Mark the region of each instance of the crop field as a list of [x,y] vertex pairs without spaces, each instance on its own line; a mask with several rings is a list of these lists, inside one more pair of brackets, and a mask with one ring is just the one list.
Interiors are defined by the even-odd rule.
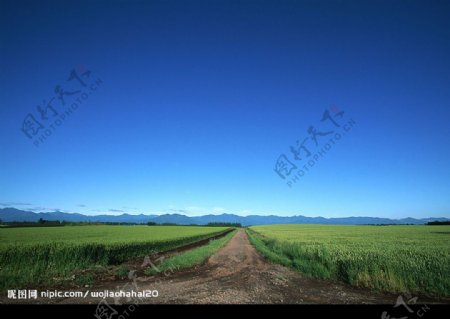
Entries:
[[225,231],[227,227],[159,226],[69,226],[63,227],[9,228],[0,229],[0,289],[13,288],[15,289],[50,283],[53,279],[67,277],[74,271],[91,267],[118,264],[129,259],[165,251],[211,237]]
[[365,287],[391,292],[409,292],[432,296],[450,296],[450,226],[352,226],[318,225],[272,225],[270,226],[252,226],[248,232],[251,241],[256,248],[270,260],[292,267],[309,276],[319,278],[337,279],[356,286]]

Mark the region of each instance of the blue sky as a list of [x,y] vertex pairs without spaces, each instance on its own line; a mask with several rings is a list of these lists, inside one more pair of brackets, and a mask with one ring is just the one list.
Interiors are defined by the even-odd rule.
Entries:
[[[191,216],[212,213],[303,215],[309,216],[450,217],[450,4],[445,1],[182,1],[142,1],[40,2],[2,1],[0,12],[0,87],[0,206],[42,211],[58,210],[90,214],[149,213],[184,213]],[[339,132],[343,135],[308,171],[289,187],[288,182],[313,156],[296,161],[290,147],[306,138],[310,152],[314,154]],[[284,180],[273,170],[281,154],[297,167]],[[321,120],[325,110],[344,111],[343,117],[335,117],[339,127]],[[334,132],[326,136],[319,136],[317,148],[307,131],[311,125],[320,133]],[[22,131],[25,118],[30,114],[34,117],[33,127],[26,126],[31,139]],[[37,140],[57,118],[59,123],[46,139]],[[83,93],[87,94],[68,116],[60,118]],[[55,91],[57,84],[63,88],[64,106]],[[43,120],[37,105],[49,107]],[[76,79],[68,80],[73,69],[86,86]],[[344,132],[343,125],[352,120],[356,123]]]

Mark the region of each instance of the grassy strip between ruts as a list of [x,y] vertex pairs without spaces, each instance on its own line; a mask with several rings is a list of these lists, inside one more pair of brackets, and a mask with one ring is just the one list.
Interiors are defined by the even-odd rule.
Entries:
[[148,275],[152,275],[165,272],[169,270],[172,271],[184,269],[189,268],[204,262],[211,256],[221,248],[227,244],[232,237],[236,234],[237,230],[233,230],[228,234],[223,237],[218,239],[212,240],[206,245],[191,250],[174,256],[166,259],[162,261],[159,265],[147,268],[144,272]]

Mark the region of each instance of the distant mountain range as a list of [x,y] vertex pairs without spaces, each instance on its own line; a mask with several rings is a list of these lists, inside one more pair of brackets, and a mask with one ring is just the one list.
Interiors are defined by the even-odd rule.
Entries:
[[159,224],[164,223],[174,223],[182,225],[196,224],[203,225],[213,222],[218,222],[239,223],[245,226],[275,224],[334,224],[351,225],[374,224],[424,224],[431,221],[450,221],[448,218],[428,218],[418,219],[412,218],[394,219],[370,217],[355,217],[333,218],[297,216],[290,216],[286,217],[273,215],[267,216],[256,215],[240,216],[232,214],[208,215],[191,217],[179,214],[147,215],[142,214],[138,215],[123,214],[121,215],[102,215],[92,216],[75,213],[66,213],[57,211],[36,213],[29,211],[20,210],[15,208],[4,208],[0,210],[0,219],[5,222],[18,221],[28,221],[32,222],[37,221],[41,218],[50,221],[85,222],[116,222],[139,223],[155,222]]

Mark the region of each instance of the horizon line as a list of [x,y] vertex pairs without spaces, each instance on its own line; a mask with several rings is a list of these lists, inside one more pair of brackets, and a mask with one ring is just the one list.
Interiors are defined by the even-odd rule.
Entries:
[[402,217],[398,218],[392,217],[384,217],[363,215],[351,216],[329,217],[319,216],[295,215],[277,215],[273,214],[263,215],[256,214],[244,215],[240,215],[236,213],[210,213],[199,215],[189,215],[180,213],[169,213],[165,212],[153,213],[136,213],[122,212],[118,214],[111,214],[107,211],[94,215],[85,213],[75,212],[68,212],[60,210],[48,211],[41,211],[37,212],[32,210],[26,210],[14,207],[3,207],[2,209],[14,209],[22,211],[30,212],[36,214],[42,214],[61,213],[75,215],[75,214],[92,217],[99,216],[121,216],[125,215],[134,216],[153,216],[176,215],[183,216],[191,218],[198,217],[202,217],[210,215],[217,216],[227,215],[231,215],[244,218],[253,216],[266,217],[273,217],[288,218],[295,217],[318,218],[328,219],[351,218],[368,218],[389,219],[393,220],[410,219],[414,219],[418,220],[422,219],[443,218],[450,219],[450,217],[443,217],[445,216],[437,217],[433,216],[425,217]]

